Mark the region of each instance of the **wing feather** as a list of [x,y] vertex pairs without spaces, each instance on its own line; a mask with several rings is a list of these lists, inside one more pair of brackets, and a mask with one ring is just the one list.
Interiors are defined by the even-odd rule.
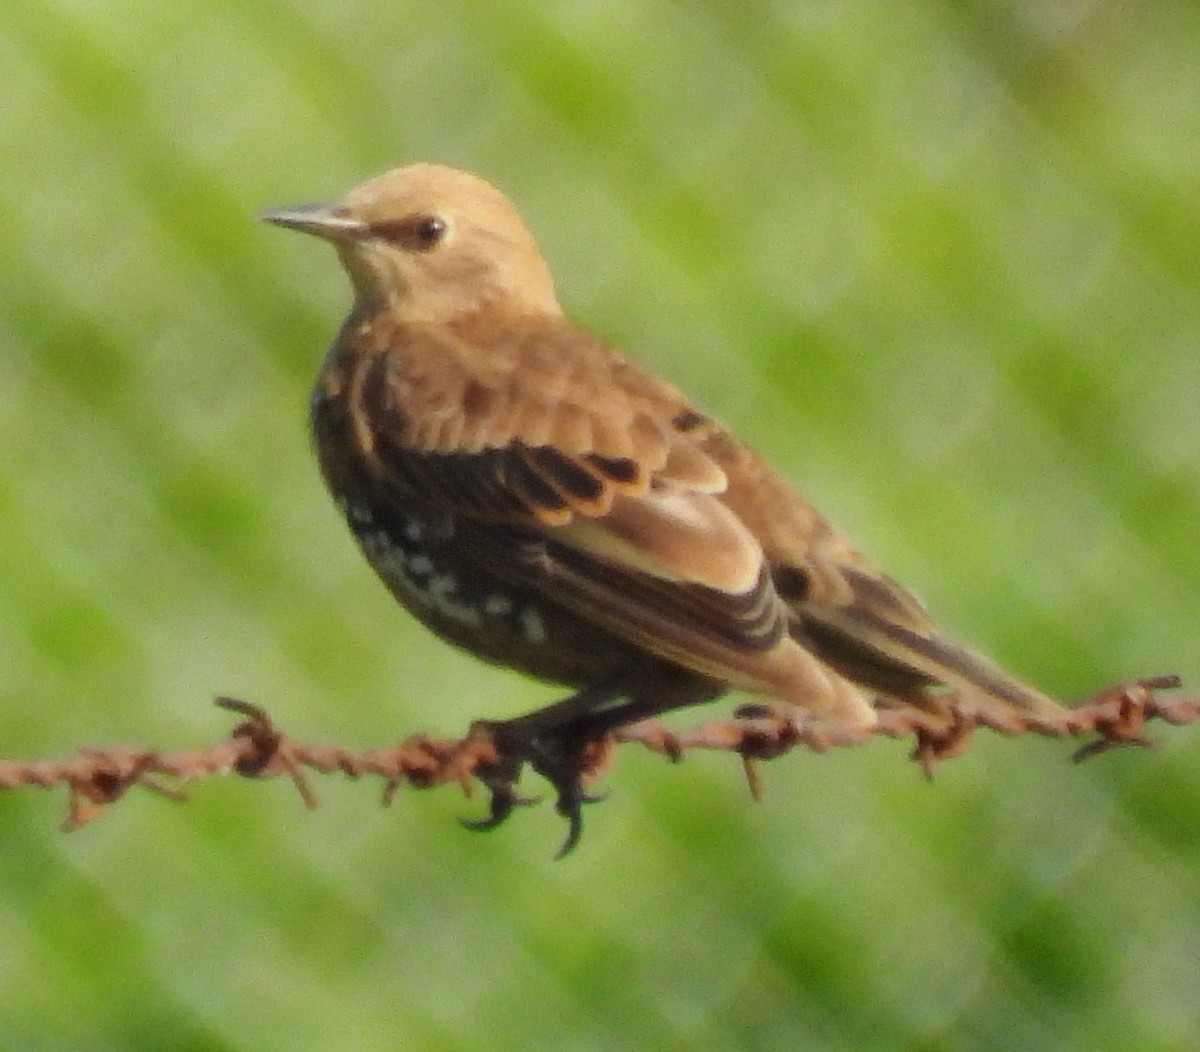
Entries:
[[[703,656],[708,668],[723,670],[782,639],[789,621],[755,536],[717,496],[726,486],[725,472],[704,449],[696,414],[675,390],[623,364],[600,344],[592,345],[586,366],[518,386],[513,375],[454,369],[463,347],[440,334],[441,370],[397,369],[383,355],[367,356],[357,377],[355,434],[371,435],[371,445],[360,450],[380,502],[402,506],[406,494],[457,516],[470,538],[462,541],[471,558],[489,563],[489,570],[518,584],[540,586],[551,601],[565,602],[617,634],[638,640],[693,665]],[[520,536],[523,551],[534,541],[545,549],[532,570],[500,542]],[[552,369],[555,348],[541,345],[535,368]]]
[[689,405],[677,390],[558,320],[514,319],[509,329],[492,318],[427,330],[366,334],[368,347],[345,377],[350,418],[343,429],[381,504],[396,506],[414,498],[457,518],[465,556],[512,583],[541,590],[551,603],[566,604],[595,623],[678,662],[736,682],[753,677],[755,655],[778,644],[785,634],[845,677],[904,700],[918,700],[932,686],[962,687],[979,700],[1049,716],[1062,712],[1053,702],[941,635],[908,593],[879,573],[759,457]]

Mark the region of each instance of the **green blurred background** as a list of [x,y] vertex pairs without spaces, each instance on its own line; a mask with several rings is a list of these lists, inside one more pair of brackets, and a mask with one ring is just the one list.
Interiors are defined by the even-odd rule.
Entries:
[[[511,715],[554,697],[552,690],[471,662],[416,629],[371,577],[320,486],[305,432],[307,388],[349,297],[332,252],[253,221],[259,208],[329,197],[392,165],[428,158],[478,171],[509,192],[540,237],[571,315],[673,378],[767,454],[949,625],[1046,689],[1071,698],[1134,675],[1177,671],[1200,688],[1200,355],[1200,9],[1190,0],[1062,0],[517,3],[374,0],[17,0],[0,12],[0,235],[0,755],[61,755],[84,743],[191,747],[222,737],[232,722],[209,704],[222,691],[261,702],[295,735],[366,748],[418,730],[457,735],[474,717]],[[987,736],[925,786],[898,743],[785,759],[766,768],[767,800],[753,807],[732,757],[694,755],[678,766],[626,749],[573,857],[552,863],[563,827],[547,805],[482,838],[455,825],[485,805],[446,789],[376,807],[377,786],[320,780],[321,810],[307,814],[285,783],[208,782],[183,807],[137,792],[91,828],[61,837],[62,798],[31,791],[0,797],[0,1049],[664,1049],[1179,1050],[1200,1048],[1200,732],[1156,727],[1161,752],[1127,750],[1072,769],[1069,743]]]

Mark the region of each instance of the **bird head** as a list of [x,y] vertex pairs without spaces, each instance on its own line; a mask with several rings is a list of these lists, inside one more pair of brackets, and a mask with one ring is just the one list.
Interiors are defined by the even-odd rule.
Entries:
[[418,323],[446,322],[497,303],[512,311],[560,316],[551,275],[530,232],[505,196],[485,181],[467,173],[436,164],[417,164],[393,170],[359,185],[337,202],[272,210],[262,215],[264,221],[324,238],[334,244],[354,286],[359,307],[371,311],[388,308],[403,321]]

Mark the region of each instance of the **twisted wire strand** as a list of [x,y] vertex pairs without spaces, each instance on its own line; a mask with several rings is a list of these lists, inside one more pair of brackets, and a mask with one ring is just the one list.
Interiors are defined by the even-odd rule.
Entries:
[[[224,696],[215,703],[244,718],[225,739],[198,750],[167,752],[124,746],[105,749],[84,746],[63,760],[0,760],[0,790],[66,785],[70,794],[63,831],[76,830],[101,815],[136,785],[173,799],[186,800],[185,785],[230,772],[251,778],[289,777],[307,807],[318,803],[306,772],[341,773],[355,780],[372,775],[383,780],[383,803],[390,803],[399,787],[428,788],[454,782],[469,796],[475,779],[503,760],[487,723],[476,724],[462,739],[440,739],[417,733],[394,745],[356,751],[329,744],[299,742],[280,731],[262,707]],[[676,761],[692,750],[728,751],[741,756],[752,795],[762,794],[756,762],[776,758],[802,747],[818,753],[864,743],[874,736],[915,741],[911,756],[929,777],[938,763],[966,752],[978,727],[1012,737],[1031,733],[1055,738],[1093,736],[1073,754],[1076,762],[1122,745],[1155,746],[1143,733],[1152,719],[1180,726],[1200,719],[1200,697],[1159,694],[1180,686],[1177,676],[1159,676],[1112,686],[1077,704],[1059,721],[1032,720],[1012,711],[1001,718],[965,707],[950,697],[942,714],[907,709],[882,710],[878,724],[869,728],[850,728],[804,718],[802,713],[749,704],[735,711],[733,718],[676,731],[657,721],[645,721],[622,728],[591,746],[583,758],[584,776],[591,783],[609,772],[620,746],[635,743]]]

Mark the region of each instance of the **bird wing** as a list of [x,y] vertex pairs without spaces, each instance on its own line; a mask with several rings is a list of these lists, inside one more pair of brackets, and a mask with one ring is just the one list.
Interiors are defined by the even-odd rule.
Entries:
[[[745,667],[785,637],[789,615],[775,591],[761,546],[751,531],[718,497],[728,483],[724,472],[692,435],[703,420],[674,389],[640,371],[597,342],[575,334],[569,354],[557,355],[553,334],[515,348],[491,346],[491,361],[461,361],[476,349],[443,330],[420,335],[422,355],[361,355],[352,383],[352,427],[377,502],[401,504],[406,496],[455,514],[462,525],[455,532],[474,560],[521,587],[533,585],[614,633],[680,663],[734,682],[754,683]],[[520,374],[494,364],[522,363]]]
[[756,453],[719,428],[703,432],[702,448],[725,472],[730,485],[720,497],[762,543],[778,591],[792,612],[791,636],[841,675],[901,702],[931,705],[930,688],[947,687],[958,691],[967,703],[999,714],[1012,708],[1048,720],[1060,720],[1064,713],[1058,703],[994,665],[983,656],[947,637],[910,593],[867,560]]
[[[1056,717],[1062,710],[1052,701],[943,635],[908,592],[875,569],[751,451],[690,406],[679,392],[596,341],[557,323],[543,331],[516,326],[488,336],[444,329],[418,336],[423,354],[363,356],[359,433],[379,483],[489,526],[471,541],[494,572],[526,586],[534,579],[512,554],[534,537],[539,563],[550,570],[541,579],[549,598],[567,602],[598,624],[685,665],[746,685],[756,658],[787,634],[841,675],[902,701],[920,703],[930,686],[964,688],[981,704]],[[789,596],[785,577],[804,580],[803,594]]]

